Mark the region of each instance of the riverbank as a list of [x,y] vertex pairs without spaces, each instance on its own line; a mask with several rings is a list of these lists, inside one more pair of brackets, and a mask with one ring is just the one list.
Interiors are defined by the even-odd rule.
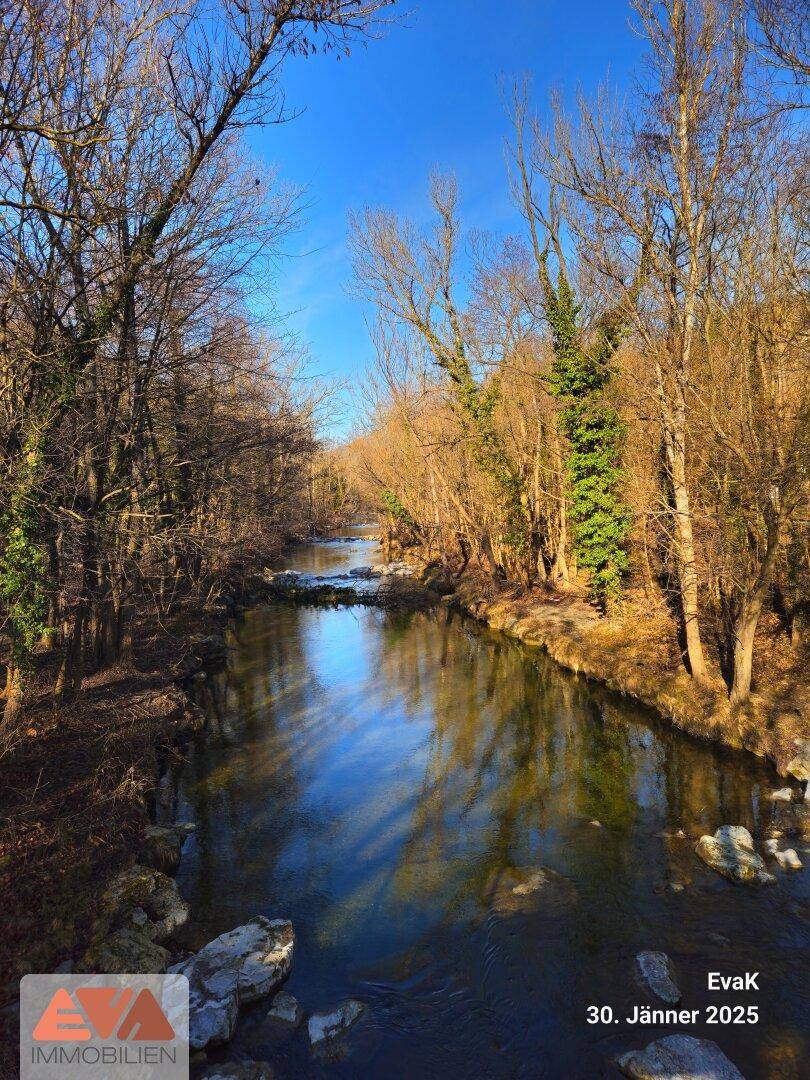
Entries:
[[[4,898],[0,935],[0,1076],[11,1075],[17,1060],[17,1005],[20,979],[25,973],[82,970],[88,947],[102,950],[105,970],[114,970],[104,930],[113,912],[109,888],[129,873],[160,866],[148,855],[153,827],[167,815],[160,812],[162,779],[185,758],[189,742],[206,721],[194,698],[194,685],[226,663],[229,620],[270,597],[292,602],[358,603],[353,593],[322,589],[320,597],[287,595],[269,577],[253,576],[230,584],[213,603],[186,602],[171,618],[145,617],[134,630],[135,647],[129,661],[86,678],[80,699],[57,708],[44,689],[30,704],[24,738],[2,760],[3,784],[0,793],[0,893]],[[394,607],[425,606],[429,593],[414,581],[397,581],[384,597],[364,598],[367,603]],[[39,676],[44,687],[50,683],[50,674],[44,667]]]
[[621,619],[603,619],[587,601],[572,594],[553,594],[495,587],[491,580],[476,574],[466,574],[451,584],[436,566],[420,563],[420,577],[427,585],[441,583],[448,603],[490,627],[533,647],[543,648],[559,665],[594,680],[650,708],[674,726],[694,736],[767,759],[782,776],[794,775],[794,761],[801,756],[797,741],[810,737],[810,698],[806,678],[808,656],[793,656],[788,662],[773,664],[768,682],[744,706],[732,708],[722,679],[701,687],[679,666],[677,645],[666,620],[653,614],[628,611]]
[[136,627],[133,656],[126,662],[88,677],[78,700],[56,707],[45,691],[29,705],[25,735],[2,760],[3,785],[0,794],[0,894],[4,897],[0,944],[0,1008],[16,1001],[19,977],[29,971],[54,971],[74,960],[88,940],[106,882],[130,863],[145,841],[146,830],[155,820],[156,795],[160,779],[204,720],[190,693],[197,673],[226,661],[226,622],[239,607],[260,600],[261,578],[246,585],[233,585],[213,604],[186,603],[170,618],[148,617]]

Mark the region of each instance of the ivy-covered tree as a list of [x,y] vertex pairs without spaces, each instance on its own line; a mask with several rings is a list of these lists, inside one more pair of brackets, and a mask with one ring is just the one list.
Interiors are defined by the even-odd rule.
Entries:
[[[617,600],[628,563],[626,547],[631,515],[622,498],[623,474],[621,466],[624,426],[610,399],[609,389],[613,374],[612,362],[625,326],[621,306],[604,313],[589,336],[580,323],[580,307],[570,283],[561,236],[564,205],[555,183],[553,154],[534,122],[528,125],[527,87],[516,86],[513,101],[515,179],[512,190],[527,223],[540,287],[543,314],[551,330],[554,357],[547,387],[560,403],[560,426],[570,445],[567,458],[573,549],[579,566],[589,572],[591,595],[605,611]],[[634,279],[623,299],[626,306],[634,304],[646,272],[643,253]],[[542,210],[537,197],[534,175],[539,172],[548,184],[548,208]],[[555,286],[549,264],[552,247],[557,269]],[[533,146],[527,146],[527,127],[531,129]]]
[[570,445],[567,461],[570,489],[573,544],[579,565],[589,572],[591,595],[603,608],[607,608],[618,599],[628,563],[626,544],[631,518],[622,496],[624,477],[621,462],[625,433],[623,424],[607,393],[613,374],[611,362],[621,339],[621,319],[609,313],[599,321],[593,343],[585,344],[579,320],[580,309],[564,272],[560,270],[555,289],[547,272],[541,274],[544,296],[545,313],[552,332],[554,355],[548,387],[561,404],[561,424]]

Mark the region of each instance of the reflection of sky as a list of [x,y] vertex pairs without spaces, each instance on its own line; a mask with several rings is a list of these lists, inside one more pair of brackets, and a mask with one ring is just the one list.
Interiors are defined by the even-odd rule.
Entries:
[[[393,613],[374,609],[277,606],[250,612],[235,630],[240,644],[230,663],[228,709],[236,743],[224,748],[214,740],[194,757],[183,785],[189,808],[200,824],[181,866],[180,884],[212,935],[258,912],[293,917],[299,941],[291,990],[320,1003],[357,991],[357,976],[429,945],[425,978],[440,998],[458,964],[470,964],[461,982],[477,1001],[484,988],[476,949],[484,949],[487,985],[515,983],[554,1001],[549,979],[611,981],[610,972],[634,949],[653,946],[680,952],[685,967],[706,965],[685,943],[711,927],[743,943],[739,963],[773,969],[794,963],[780,942],[785,917],[773,909],[781,892],[728,891],[720,880],[703,881],[692,851],[694,836],[730,820],[756,828],[754,802],[762,776],[755,766],[650,725],[642,713],[562,672],[549,660],[450,617],[442,605],[435,613]],[[486,913],[493,881],[506,868],[541,864],[566,875],[577,891],[575,903],[552,896],[531,914],[531,945],[495,928]],[[679,901],[668,888],[673,880],[701,890],[699,903]],[[539,968],[527,967],[526,948],[547,950]],[[662,836],[682,826],[691,836],[683,842]]]

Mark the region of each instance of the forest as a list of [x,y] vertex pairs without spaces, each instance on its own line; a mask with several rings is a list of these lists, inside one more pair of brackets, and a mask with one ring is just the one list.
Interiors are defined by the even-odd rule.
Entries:
[[344,50],[369,31],[384,3],[337,0],[245,4],[224,0],[217,23],[208,19],[205,4],[152,1],[135,5],[102,0],[29,0],[3,7],[0,49],[3,93],[0,135],[0,630],[5,648],[4,709],[0,740],[9,750],[21,732],[23,706],[45,691],[61,704],[79,696],[85,674],[115,665],[131,651],[135,614],[167,615],[179,601],[215,594],[221,581],[261,566],[287,537],[304,535],[318,517],[312,499],[324,389],[301,377],[301,350],[277,317],[256,315],[258,295],[272,313],[272,282],[280,252],[300,210],[300,195],[247,152],[243,134],[252,125],[287,120],[280,71],[286,58]]
[[510,126],[504,180],[524,220],[523,234],[502,239],[463,229],[455,178],[439,171],[430,178],[424,216],[417,223],[378,206],[359,211],[352,223],[357,293],[373,305],[376,364],[366,392],[366,428],[340,457],[356,486],[381,508],[399,541],[459,568],[477,567],[498,586],[584,592],[607,616],[672,642],[670,664],[688,671],[696,685],[725,682],[733,706],[749,700],[753,679],[765,684],[777,670],[799,672],[808,612],[808,516],[807,131],[803,121],[808,75],[806,14],[796,5],[637,0],[630,6],[649,58],[629,97],[618,97],[607,85],[592,101],[581,95],[574,111],[552,98],[544,123],[532,105],[530,84],[521,80],[503,89]]

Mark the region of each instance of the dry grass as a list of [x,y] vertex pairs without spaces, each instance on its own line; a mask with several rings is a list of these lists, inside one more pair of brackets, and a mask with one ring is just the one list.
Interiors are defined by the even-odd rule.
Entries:
[[718,673],[707,687],[696,685],[683,668],[673,622],[664,610],[651,609],[641,596],[631,597],[622,613],[612,619],[602,619],[582,597],[572,593],[555,594],[540,590],[526,591],[505,590],[493,595],[491,585],[472,575],[463,579],[452,601],[492,627],[532,645],[543,647],[562,666],[583,674],[641,702],[692,735],[767,757],[781,772],[794,753],[794,738],[810,734],[810,697],[807,684],[808,654],[791,649],[775,618],[763,618],[757,643],[754,690],[749,702],[734,710],[729,704],[726,685]]

